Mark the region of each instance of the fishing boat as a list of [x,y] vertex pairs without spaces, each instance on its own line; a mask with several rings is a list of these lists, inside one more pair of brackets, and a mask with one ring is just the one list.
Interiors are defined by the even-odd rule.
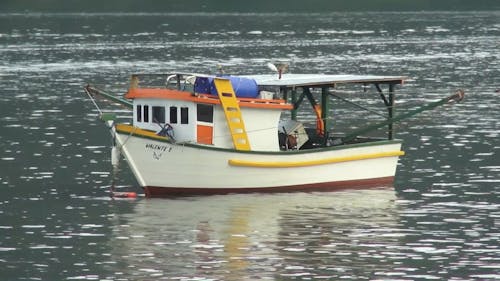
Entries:
[[[112,160],[113,164],[123,155],[147,197],[258,192],[318,191],[391,184],[394,180],[399,157],[405,154],[402,149],[402,141],[394,138],[393,123],[424,111],[463,97],[462,91],[401,115],[395,116],[395,90],[404,84],[408,77],[398,76],[308,74],[283,73],[278,66],[278,73],[255,75],[209,75],[179,72],[163,74],[135,74],[131,76],[130,86],[124,97],[120,98],[92,85],[86,85],[85,90],[91,99],[99,95],[130,108],[132,120],[128,122],[118,122],[102,117],[108,121],[113,139]],[[331,126],[332,115],[335,111],[330,102],[338,87],[351,86],[363,89],[370,87],[376,90],[375,98],[380,99],[385,117],[381,122],[359,127],[349,132],[337,132]],[[309,107],[314,123],[301,122],[297,117],[299,110],[303,112],[305,107]],[[367,132],[382,128],[387,131],[383,137],[366,137]]]

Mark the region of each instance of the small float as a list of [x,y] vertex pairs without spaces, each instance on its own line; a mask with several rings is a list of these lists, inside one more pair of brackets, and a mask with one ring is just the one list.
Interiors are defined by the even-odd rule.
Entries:
[[[399,115],[395,115],[395,91],[408,77],[400,76],[341,75],[317,74],[284,74],[280,70],[278,74],[248,75],[205,75],[193,73],[135,74],[131,76],[130,86],[123,99],[92,85],[87,85],[84,89],[92,100],[97,95],[130,108],[130,122],[117,122],[103,116],[108,122],[114,143],[113,156],[115,163],[123,155],[147,197],[258,192],[318,191],[359,187],[387,185],[393,183],[399,157],[405,155],[401,149],[402,141],[395,138],[393,124],[418,113],[463,98],[463,91]],[[350,87],[361,89],[374,88],[370,95],[380,101],[383,120],[375,123],[366,120],[350,132],[339,132],[332,130],[331,122],[335,112],[331,101],[340,87]],[[308,108],[313,121],[311,125],[299,121],[297,117],[299,110],[303,113]],[[365,137],[367,133],[381,128],[386,131],[383,137]]]

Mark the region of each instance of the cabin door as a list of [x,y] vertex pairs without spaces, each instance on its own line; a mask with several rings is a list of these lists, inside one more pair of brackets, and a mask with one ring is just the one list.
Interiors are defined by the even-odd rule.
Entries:
[[213,144],[213,105],[197,104],[197,143],[204,144]]

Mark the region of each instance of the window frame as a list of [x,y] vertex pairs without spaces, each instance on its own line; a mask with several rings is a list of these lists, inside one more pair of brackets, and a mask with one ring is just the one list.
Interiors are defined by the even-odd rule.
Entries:
[[149,123],[149,105],[144,105],[143,108],[143,122],[148,123]]
[[189,108],[187,107],[181,107],[180,114],[180,118],[181,116],[180,124],[189,124]]
[[136,121],[138,122],[142,122],[142,105],[138,104],[140,105],[136,105]]
[[169,109],[169,123],[172,124],[177,124],[178,122],[178,108],[175,106],[170,106]]
[[166,122],[165,107],[166,106],[152,106],[152,112],[153,122],[163,124]]
[[214,115],[214,109],[213,105],[201,104],[197,104],[197,114],[196,112],[198,122],[213,123]]

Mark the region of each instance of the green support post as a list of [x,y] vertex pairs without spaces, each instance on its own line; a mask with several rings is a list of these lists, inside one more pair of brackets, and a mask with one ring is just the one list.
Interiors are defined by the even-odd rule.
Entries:
[[329,104],[329,94],[328,87],[324,87],[322,88],[321,97],[321,116],[324,127],[325,132],[324,133],[325,143],[328,137],[329,124],[328,120]]
[[297,100],[297,93],[295,88],[293,88],[291,92],[291,95],[292,103],[294,106],[294,107],[291,111],[291,119],[293,120],[297,120],[297,113],[298,109],[296,108],[295,107]]
[[[395,99],[394,90],[394,84],[389,84],[389,88],[388,113],[388,119],[391,120],[393,119],[394,113],[394,97]],[[394,135],[394,130],[393,123],[389,123],[388,126],[388,139],[391,140],[393,139]]]

